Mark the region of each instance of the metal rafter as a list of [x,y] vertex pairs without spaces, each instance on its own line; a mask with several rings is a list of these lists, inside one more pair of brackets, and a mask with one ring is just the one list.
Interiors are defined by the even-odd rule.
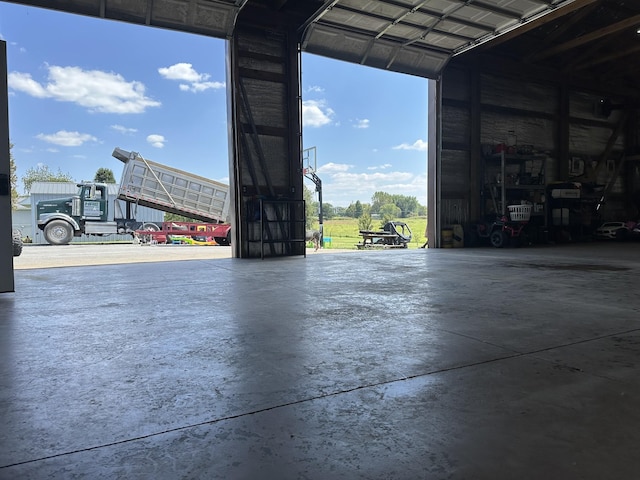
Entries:
[[573,49],[602,38],[625,29],[637,26],[640,22],[640,15],[636,15],[632,17],[600,29],[594,31],[590,33],[571,40],[538,53],[532,56],[530,60],[536,62],[544,59]]

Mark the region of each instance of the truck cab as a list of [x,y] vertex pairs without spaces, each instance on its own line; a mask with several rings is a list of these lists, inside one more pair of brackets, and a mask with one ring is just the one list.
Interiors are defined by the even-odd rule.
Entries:
[[46,241],[53,245],[59,245],[68,244],[74,236],[79,236],[83,233],[92,234],[102,234],[115,233],[115,223],[107,221],[108,213],[108,190],[106,184],[96,183],[80,183],[77,195],[69,198],[46,200],[37,203],[37,218],[38,228],[43,231]]

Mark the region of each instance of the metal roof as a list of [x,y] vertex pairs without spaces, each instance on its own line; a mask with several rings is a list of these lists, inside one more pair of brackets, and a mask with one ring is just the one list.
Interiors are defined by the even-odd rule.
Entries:
[[262,26],[267,22],[287,22],[299,31],[303,51],[331,58],[429,78],[436,78],[450,58],[514,30],[521,29],[546,17],[590,3],[596,0],[152,0],[10,0],[17,3],[138,24],[153,26],[221,38],[229,38],[233,33],[238,16],[259,19]]

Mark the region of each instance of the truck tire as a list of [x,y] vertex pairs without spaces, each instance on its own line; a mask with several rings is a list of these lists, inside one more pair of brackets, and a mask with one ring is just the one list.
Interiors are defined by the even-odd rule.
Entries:
[[149,231],[156,232],[160,231],[160,227],[154,223],[144,223],[142,227],[143,230]]
[[47,224],[44,229],[44,235],[47,242],[52,245],[65,245],[70,243],[73,237],[74,232],[72,226],[68,223],[62,220],[53,220]]
[[227,246],[231,244],[231,230],[229,229],[227,233],[226,237],[214,237],[215,242],[219,245],[223,246]]

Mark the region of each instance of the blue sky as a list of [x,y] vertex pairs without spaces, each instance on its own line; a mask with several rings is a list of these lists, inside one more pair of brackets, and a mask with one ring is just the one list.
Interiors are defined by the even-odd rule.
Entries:
[[[7,41],[10,133],[21,193],[21,178],[28,168],[41,164],[71,175],[76,181],[91,180],[99,168],[110,168],[118,181],[123,165],[110,155],[115,147],[139,152],[143,157],[228,184],[228,150],[225,72],[225,44],[222,40],[0,2],[0,39]],[[347,206],[353,201],[370,202],[374,191],[412,195],[426,205],[427,80],[311,55],[302,54],[303,121],[303,149],[315,148],[318,173],[323,182],[323,200],[336,206]]]

